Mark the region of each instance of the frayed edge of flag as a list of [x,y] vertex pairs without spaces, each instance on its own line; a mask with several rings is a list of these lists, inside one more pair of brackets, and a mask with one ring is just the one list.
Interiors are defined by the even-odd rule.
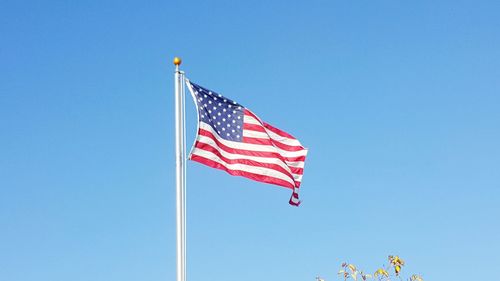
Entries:
[[294,188],[294,190],[289,201],[289,203],[290,205],[298,207],[301,203],[300,199],[299,201],[299,196],[297,190],[296,192],[297,188]]

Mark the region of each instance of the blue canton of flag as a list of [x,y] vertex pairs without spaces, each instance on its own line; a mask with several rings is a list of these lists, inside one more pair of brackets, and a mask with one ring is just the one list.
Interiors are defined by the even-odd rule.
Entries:
[[217,133],[220,137],[226,140],[233,141],[242,142],[243,136],[243,130],[244,108],[243,106],[234,101],[224,97],[220,94],[211,91],[191,82],[192,88],[195,94],[198,111],[199,122],[202,121],[210,125]]

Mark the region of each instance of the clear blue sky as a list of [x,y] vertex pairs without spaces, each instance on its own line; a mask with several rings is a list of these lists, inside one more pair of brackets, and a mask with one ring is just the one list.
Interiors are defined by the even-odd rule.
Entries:
[[[372,1],[27,1],[1,1],[0,10],[0,281],[44,281],[175,280],[175,233],[173,56],[181,56],[187,76],[194,82],[227,95],[256,112],[264,120],[295,135],[309,150],[301,192],[303,203],[298,209],[287,204],[291,191],[237,177],[192,162],[188,163],[188,280],[269,280],[308,281],[319,275],[334,281],[340,262],[347,260],[373,272],[392,253],[406,258],[408,272],[419,272],[428,280],[477,280],[479,269],[498,269],[500,257],[500,2],[496,1]],[[188,144],[192,142],[196,130],[194,105],[188,100]]]

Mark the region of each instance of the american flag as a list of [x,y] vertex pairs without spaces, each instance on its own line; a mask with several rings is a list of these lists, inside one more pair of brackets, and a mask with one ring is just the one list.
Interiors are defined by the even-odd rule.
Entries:
[[198,112],[198,132],[196,141],[189,155],[189,159],[211,167],[223,170],[232,175],[245,177],[253,180],[285,187],[293,190],[289,203],[295,206],[300,204],[298,193],[302,178],[307,149],[302,146],[298,140],[289,134],[264,122],[252,112],[240,104],[217,93],[202,87],[186,79],[187,86],[196,104]]

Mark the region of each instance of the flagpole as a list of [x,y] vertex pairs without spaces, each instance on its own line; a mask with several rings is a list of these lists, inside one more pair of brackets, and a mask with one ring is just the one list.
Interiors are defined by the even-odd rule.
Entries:
[[176,259],[177,257],[176,267],[177,281],[186,281],[186,214],[185,175],[185,136],[184,123],[185,119],[184,106],[184,72],[180,71],[179,67],[181,63],[181,59],[177,57],[174,58],[175,72],[175,145],[176,151],[175,155],[176,159]]

